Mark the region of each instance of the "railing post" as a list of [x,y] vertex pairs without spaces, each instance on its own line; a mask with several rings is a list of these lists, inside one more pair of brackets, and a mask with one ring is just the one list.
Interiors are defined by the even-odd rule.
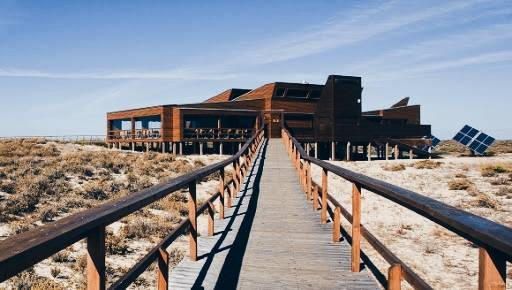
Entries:
[[338,207],[336,207],[334,213],[333,232],[333,238],[332,236],[333,242],[338,242],[340,241],[341,231],[340,226],[341,228],[341,209]]
[[353,214],[352,229],[352,272],[360,272],[360,242],[361,238],[360,231],[361,209],[361,187],[359,184],[353,183],[352,198],[352,216]]
[[197,260],[197,217],[196,212],[197,212],[196,189],[196,181],[192,181],[194,182],[189,183],[189,196],[188,205],[190,225],[189,240],[190,254],[190,258],[193,262]]
[[312,175],[311,162],[309,161],[307,161],[307,168],[308,172],[307,177],[307,190],[308,196],[310,200],[313,198],[312,193]]
[[327,203],[328,183],[327,181],[328,177],[328,173],[326,169],[322,169],[322,185],[321,212],[321,223],[326,225],[327,221]]
[[319,189],[317,184],[314,185],[313,196],[313,206],[314,210],[318,210],[319,206],[318,201],[318,197]]
[[[209,201],[208,204],[208,234],[209,236],[213,236],[214,234],[214,219],[215,209],[213,203]],[[221,203],[221,207],[223,206]]]
[[168,289],[169,267],[169,255],[165,249],[160,248],[159,251],[157,261],[157,289],[160,290],[166,290]]
[[105,227],[102,226],[92,230],[89,234],[87,238],[87,290],[101,290],[105,289],[106,282],[105,273]]
[[[227,190],[228,196],[226,200],[227,202],[226,206],[227,208],[231,208],[232,204],[232,199],[233,193],[232,195],[233,188],[232,186],[228,184],[228,186]],[[234,187],[234,184],[233,185]]]
[[387,290],[400,290],[401,288],[401,282],[402,276],[401,272],[402,272],[400,264],[393,264],[388,270],[388,283]]
[[503,254],[493,250],[480,247],[479,250],[479,275],[478,290],[506,290],[506,260]]
[[225,190],[224,189],[225,179],[225,175],[224,168],[222,168],[219,170],[220,176],[219,184],[220,200],[220,219],[224,219],[225,203],[224,194]]

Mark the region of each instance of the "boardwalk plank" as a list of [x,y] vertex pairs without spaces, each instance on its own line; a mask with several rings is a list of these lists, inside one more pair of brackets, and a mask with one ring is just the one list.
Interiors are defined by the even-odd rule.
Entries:
[[298,178],[280,140],[270,139],[267,146],[262,146],[251,172],[246,178],[239,196],[234,202],[232,208],[226,210],[226,219],[216,221],[217,234],[212,237],[198,237],[200,259],[195,263],[185,258],[170,274],[170,287],[177,289],[201,288],[210,289],[380,289],[374,278],[366,271],[355,273],[350,272],[350,245],[344,241],[337,243],[332,242],[331,224],[321,225],[319,213],[313,210],[301,190]]

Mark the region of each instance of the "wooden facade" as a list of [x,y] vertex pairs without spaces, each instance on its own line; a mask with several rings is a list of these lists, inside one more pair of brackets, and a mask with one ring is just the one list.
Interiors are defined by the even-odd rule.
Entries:
[[266,136],[273,138],[281,138],[281,129],[287,129],[301,142],[315,144],[314,151],[320,151],[321,147],[329,148],[332,159],[347,155],[346,143],[350,142],[350,146],[380,146],[390,139],[402,146],[414,146],[415,150],[430,143],[430,125],[422,125],[420,118],[420,105],[408,105],[409,98],[405,98],[389,108],[362,112],[362,90],[361,77],[330,75],[324,85],[280,82],[270,83],[255,89],[229,89],[200,103],[175,105],[166,105],[107,113],[107,122],[108,142],[119,148],[123,144],[136,148],[141,144],[153,144],[165,151],[167,142],[170,152],[175,143],[180,145],[184,142],[240,143],[246,140],[259,128],[264,128]]

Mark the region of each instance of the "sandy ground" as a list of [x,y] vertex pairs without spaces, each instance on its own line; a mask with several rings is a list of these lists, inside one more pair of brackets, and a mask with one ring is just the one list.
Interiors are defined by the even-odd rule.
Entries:
[[[362,223],[404,262],[436,289],[476,289],[478,281],[478,249],[469,242],[415,213],[371,192],[362,190]],[[343,162],[341,161],[331,163],[414,191],[505,225],[512,228],[512,194],[498,195],[497,193],[503,186],[510,190],[510,185],[492,185],[493,180],[500,178],[509,178],[507,174],[502,177],[482,177],[481,168],[488,165],[507,164],[512,162],[512,154],[493,157],[448,157],[434,161],[442,162],[439,168],[431,169],[417,169],[412,166],[417,160]],[[466,190],[450,190],[448,184],[451,180],[465,176],[474,183],[474,188],[479,192],[487,195],[497,203],[496,209],[478,206],[475,202],[476,196]],[[329,175],[329,192],[350,211],[351,207],[351,184],[336,176]],[[362,247],[383,273],[387,273],[388,264],[363,240]],[[397,164],[403,164],[406,169],[399,171],[389,171],[384,169]],[[320,184],[320,170],[316,165],[313,171],[313,179]],[[512,289],[512,271],[509,263],[507,289]],[[347,220],[342,220],[343,225],[350,229]]]
[[[56,262],[50,258],[39,263],[34,266],[35,276],[44,277],[50,280],[58,283],[63,287],[70,289],[81,289],[85,287],[85,277],[82,272],[76,269],[77,262],[84,257],[85,253],[86,243],[82,240],[65,250],[69,255],[68,262]],[[112,282],[118,279],[122,273],[126,272],[130,268],[152,248],[155,244],[159,242],[159,238],[149,239],[134,239],[126,240],[128,250],[126,254],[120,255],[113,255],[107,254],[106,258],[107,270],[107,275]],[[197,197],[198,203],[203,202],[218,190],[218,180],[200,182],[197,186]],[[107,150],[106,148],[90,145],[82,145],[67,143],[58,143],[57,146],[62,155],[71,154],[77,151],[98,151]],[[228,155],[191,155],[187,156],[178,156],[177,159],[184,159],[191,162],[200,161],[206,165],[215,163],[229,157]],[[129,289],[143,289],[149,286],[153,287],[156,277],[154,267],[150,267],[146,272],[141,275],[141,279]],[[187,259],[188,251],[188,240],[186,236],[182,236],[169,247],[168,251],[177,251],[180,260],[184,254]],[[200,215],[198,218],[198,230],[200,235],[207,235],[207,215]],[[8,223],[0,223],[0,240],[4,239],[13,234],[11,227]],[[147,207],[146,210],[150,212],[152,216],[166,218],[177,214],[171,213],[160,210]],[[107,227],[107,231],[111,231],[115,234],[118,234],[121,228],[126,225],[126,221],[120,221],[112,224]],[[17,289],[18,285],[14,285],[8,281],[0,284],[0,289]],[[60,272],[55,278],[51,273],[53,268],[58,268]],[[120,175],[113,178],[122,179],[126,177]],[[126,151],[131,154],[142,154],[137,152],[132,152]],[[232,167],[227,167],[226,172],[230,171]],[[62,218],[67,215],[62,215],[55,219]],[[1,191],[0,194],[6,194]]]

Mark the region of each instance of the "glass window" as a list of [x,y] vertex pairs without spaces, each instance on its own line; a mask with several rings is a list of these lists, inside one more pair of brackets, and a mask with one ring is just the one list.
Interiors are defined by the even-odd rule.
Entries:
[[278,88],[276,91],[275,96],[278,97],[283,97],[285,92],[285,88]]
[[286,97],[293,98],[306,98],[308,93],[309,92],[305,90],[295,89],[288,89],[286,95]]

